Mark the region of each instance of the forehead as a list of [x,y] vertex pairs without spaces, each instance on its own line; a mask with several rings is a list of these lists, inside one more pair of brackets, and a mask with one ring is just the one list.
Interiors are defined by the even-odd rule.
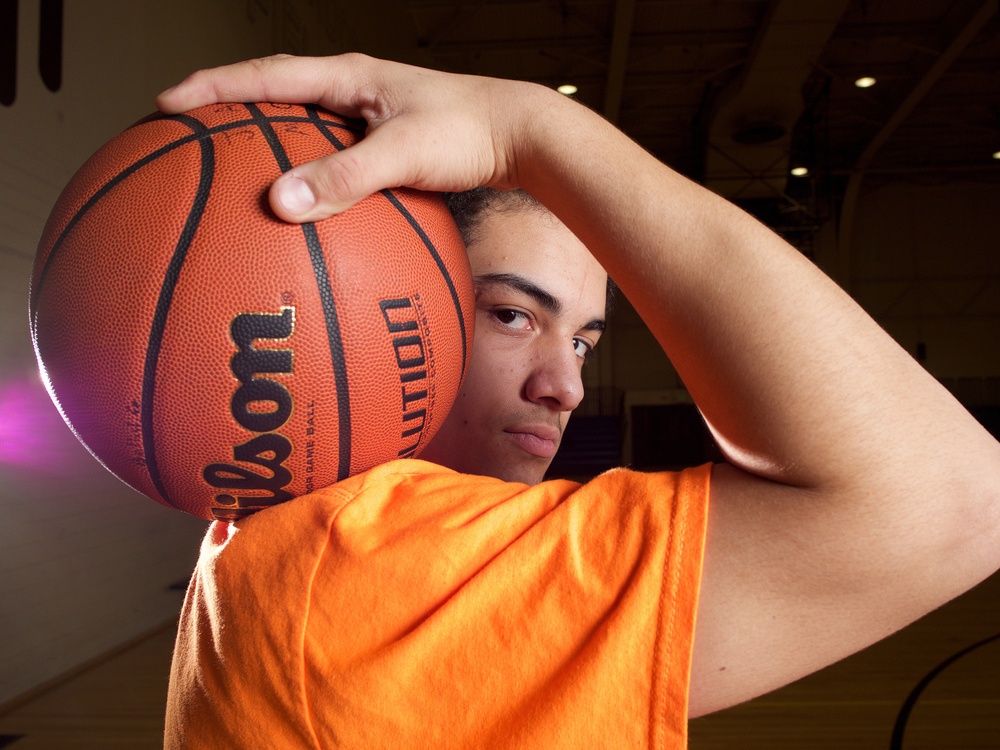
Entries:
[[587,249],[558,218],[542,208],[531,207],[487,213],[478,225],[468,251],[473,277],[508,274],[520,276],[558,299],[563,308],[589,318],[604,316],[606,300],[607,274]]

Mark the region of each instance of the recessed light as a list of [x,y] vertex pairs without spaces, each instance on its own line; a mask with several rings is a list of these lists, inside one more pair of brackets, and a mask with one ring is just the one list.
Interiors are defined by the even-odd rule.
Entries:
[[808,168],[803,166],[793,167],[790,171],[791,175],[798,177],[806,176],[809,172]]
[[558,92],[567,96],[571,96],[577,93],[578,87],[572,84],[564,84],[557,87]]
[[856,79],[854,83],[856,87],[863,88],[868,88],[874,86],[876,82],[876,78],[869,76],[864,76]]

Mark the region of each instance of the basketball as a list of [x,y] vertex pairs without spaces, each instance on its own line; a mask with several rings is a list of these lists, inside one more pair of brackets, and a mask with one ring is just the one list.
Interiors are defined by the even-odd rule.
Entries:
[[138,491],[160,503],[206,519],[235,520],[396,458],[417,457],[440,426],[457,395],[472,349],[474,299],[468,261],[461,239],[441,196],[405,189],[384,190],[331,219],[305,225],[284,224],[268,208],[267,189],[282,171],[349,146],[363,135],[364,125],[311,106],[263,104],[214,105],[171,117],[155,113],[127,129],[92,156],[69,182],[48,218],[36,255],[30,290],[31,332],[40,370],[50,395],[72,431],[106,468]]

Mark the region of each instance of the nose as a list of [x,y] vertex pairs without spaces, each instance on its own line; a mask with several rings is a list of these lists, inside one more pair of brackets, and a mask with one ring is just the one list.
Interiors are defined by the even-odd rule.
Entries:
[[551,346],[539,354],[525,385],[525,395],[528,400],[545,406],[554,411],[571,411],[579,405],[584,395],[579,358],[570,344],[563,346]]

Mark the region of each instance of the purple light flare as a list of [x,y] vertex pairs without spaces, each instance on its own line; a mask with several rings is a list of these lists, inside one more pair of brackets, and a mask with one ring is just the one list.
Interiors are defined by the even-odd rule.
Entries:
[[38,470],[61,475],[75,473],[87,460],[85,450],[64,422],[37,375],[29,376],[0,384],[0,466]]

